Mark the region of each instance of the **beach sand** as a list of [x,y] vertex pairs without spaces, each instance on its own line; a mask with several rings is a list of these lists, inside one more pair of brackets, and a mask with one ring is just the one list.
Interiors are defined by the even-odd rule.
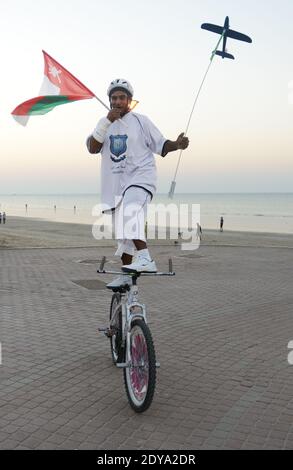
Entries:
[[[56,248],[89,247],[116,246],[115,240],[97,240],[93,238],[91,225],[67,223],[49,221],[42,219],[19,217],[14,216],[8,219],[5,225],[0,225],[0,248]],[[233,231],[204,230],[201,245],[204,246],[248,246],[261,247],[265,246],[284,247],[293,248],[293,234],[283,234]],[[168,240],[148,240],[149,245],[174,245],[174,239]]]

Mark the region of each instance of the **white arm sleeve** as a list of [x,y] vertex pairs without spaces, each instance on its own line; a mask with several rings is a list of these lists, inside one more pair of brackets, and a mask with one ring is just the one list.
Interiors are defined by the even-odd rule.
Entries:
[[109,126],[112,124],[110,120],[106,117],[104,117],[98,121],[96,128],[94,130],[92,135],[94,139],[100,143],[103,143],[105,138],[106,133]]

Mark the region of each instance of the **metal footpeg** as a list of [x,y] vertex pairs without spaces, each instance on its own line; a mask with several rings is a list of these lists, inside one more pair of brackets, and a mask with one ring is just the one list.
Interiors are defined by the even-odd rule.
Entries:
[[116,363],[116,366],[119,368],[126,368],[130,366],[130,364],[128,363]]
[[98,328],[98,331],[104,333],[107,338],[108,336],[108,338],[112,337],[114,333],[113,330],[111,330],[107,327],[103,328]]

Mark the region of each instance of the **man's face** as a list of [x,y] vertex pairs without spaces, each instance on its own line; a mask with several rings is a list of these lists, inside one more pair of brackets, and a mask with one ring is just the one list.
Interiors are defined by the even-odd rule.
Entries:
[[131,101],[131,99],[125,92],[121,91],[116,91],[114,92],[113,92],[110,99],[111,107],[112,108],[118,108],[120,111],[122,116],[128,112]]

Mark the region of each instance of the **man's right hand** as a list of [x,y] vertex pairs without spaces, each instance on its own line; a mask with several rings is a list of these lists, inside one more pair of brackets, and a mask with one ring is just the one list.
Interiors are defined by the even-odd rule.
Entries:
[[114,108],[110,110],[107,116],[107,117],[111,122],[115,122],[114,121],[121,118],[121,109],[117,108]]

